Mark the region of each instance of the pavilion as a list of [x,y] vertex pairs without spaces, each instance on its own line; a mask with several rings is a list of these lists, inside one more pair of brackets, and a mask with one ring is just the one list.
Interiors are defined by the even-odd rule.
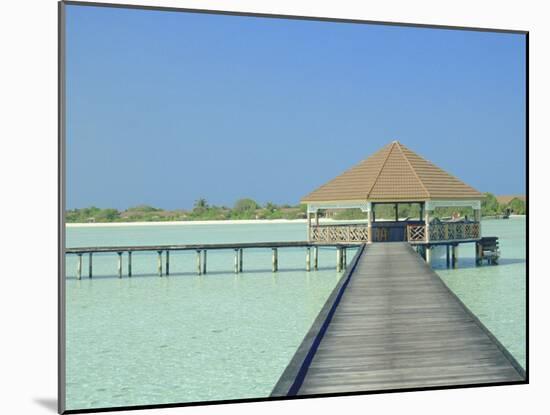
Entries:
[[[478,241],[481,237],[481,228],[480,219],[481,201],[484,197],[481,193],[412,151],[397,141],[393,141],[369,157],[302,198],[301,203],[307,204],[308,230],[308,240],[313,243],[367,243],[393,241],[407,241],[412,244],[425,246],[426,260],[430,262],[430,248],[434,245],[445,245],[453,247],[453,258],[458,243]],[[341,224],[319,224],[319,212],[328,210],[357,208],[366,213],[366,221]],[[473,221],[466,218],[443,221],[435,219],[432,212],[440,207],[473,208]],[[380,205],[393,205],[395,215],[392,219],[376,220],[376,209]],[[400,218],[400,205],[408,205],[409,212],[414,205],[419,216]]]

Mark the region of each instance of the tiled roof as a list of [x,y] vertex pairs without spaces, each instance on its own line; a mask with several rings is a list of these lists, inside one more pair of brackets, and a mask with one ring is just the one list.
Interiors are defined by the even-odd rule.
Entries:
[[484,195],[410,150],[397,141],[393,141],[374,154],[325,184],[303,198],[302,202],[370,201],[402,201],[443,200],[461,200],[482,199]]

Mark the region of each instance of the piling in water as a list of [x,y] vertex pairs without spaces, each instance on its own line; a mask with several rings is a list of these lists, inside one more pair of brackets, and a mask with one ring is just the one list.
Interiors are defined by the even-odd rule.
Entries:
[[130,250],[128,253],[128,276],[131,277],[132,275],[132,253]]
[[82,264],[82,254],[78,254],[77,269],[77,277],[80,281],[81,278]]
[[196,253],[196,262],[197,274],[200,275],[202,274],[201,259],[201,250],[197,250]]
[[157,251],[158,255],[158,260],[157,267],[158,275],[161,276],[162,276],[162,251]]
[[121,278],[122,278],[122,252],[117,252],[118,258],[118,267],[117,265],[118,277]]
[[243,270],[243,250],[241,247],[239,250],[239,272],[242,272]]
[[316,245],[313,249],[313,253],[314,257],[313,262],[314,266],[314,270],[318,270],[318,248]]
[[272,248],[272,272],[277,272],[278,268],[278,252],[277,248]]

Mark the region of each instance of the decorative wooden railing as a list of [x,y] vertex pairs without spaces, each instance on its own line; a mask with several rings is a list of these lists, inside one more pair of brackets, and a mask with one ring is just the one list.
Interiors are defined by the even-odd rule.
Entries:
[[407,228],[407,240],[410,242],[424,242],[426,239],[425,225],[421,224],[422,225],[408,225]]
[[310,240],[313,242],[326,242],[330,243],[337,242],[368,242],[368,226],[365,224],[344,224],[342,225],[326,225],[312,226],[311,231]]
[[[479,222],[453,222],[447,223],[430,224],[429,229],[429,241],[438,242],[447,241],[479,239],[481,237],[480,232],[480,226]],[[422,224],[420,225],[407,225],[407,240],[410,242],[426,242],[426,226]]]

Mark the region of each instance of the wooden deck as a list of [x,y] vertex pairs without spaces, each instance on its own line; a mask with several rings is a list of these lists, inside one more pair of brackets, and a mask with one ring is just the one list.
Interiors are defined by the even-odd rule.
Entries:
[[[348,283],[336,288],[342,291],[339,301],[337,295],[324,306],[333,308],[333,315],[325,311],[325,329],[320,331],[321,323],[316,322],[273,391],[271,396],[329,394],[336,393],[460,385],[524,382],[524,371],[515,360],[446,286],[442,281],[407,243],[380,243],[367,246],[349,269]],[[317,337],[317,343],[310,340]]]

